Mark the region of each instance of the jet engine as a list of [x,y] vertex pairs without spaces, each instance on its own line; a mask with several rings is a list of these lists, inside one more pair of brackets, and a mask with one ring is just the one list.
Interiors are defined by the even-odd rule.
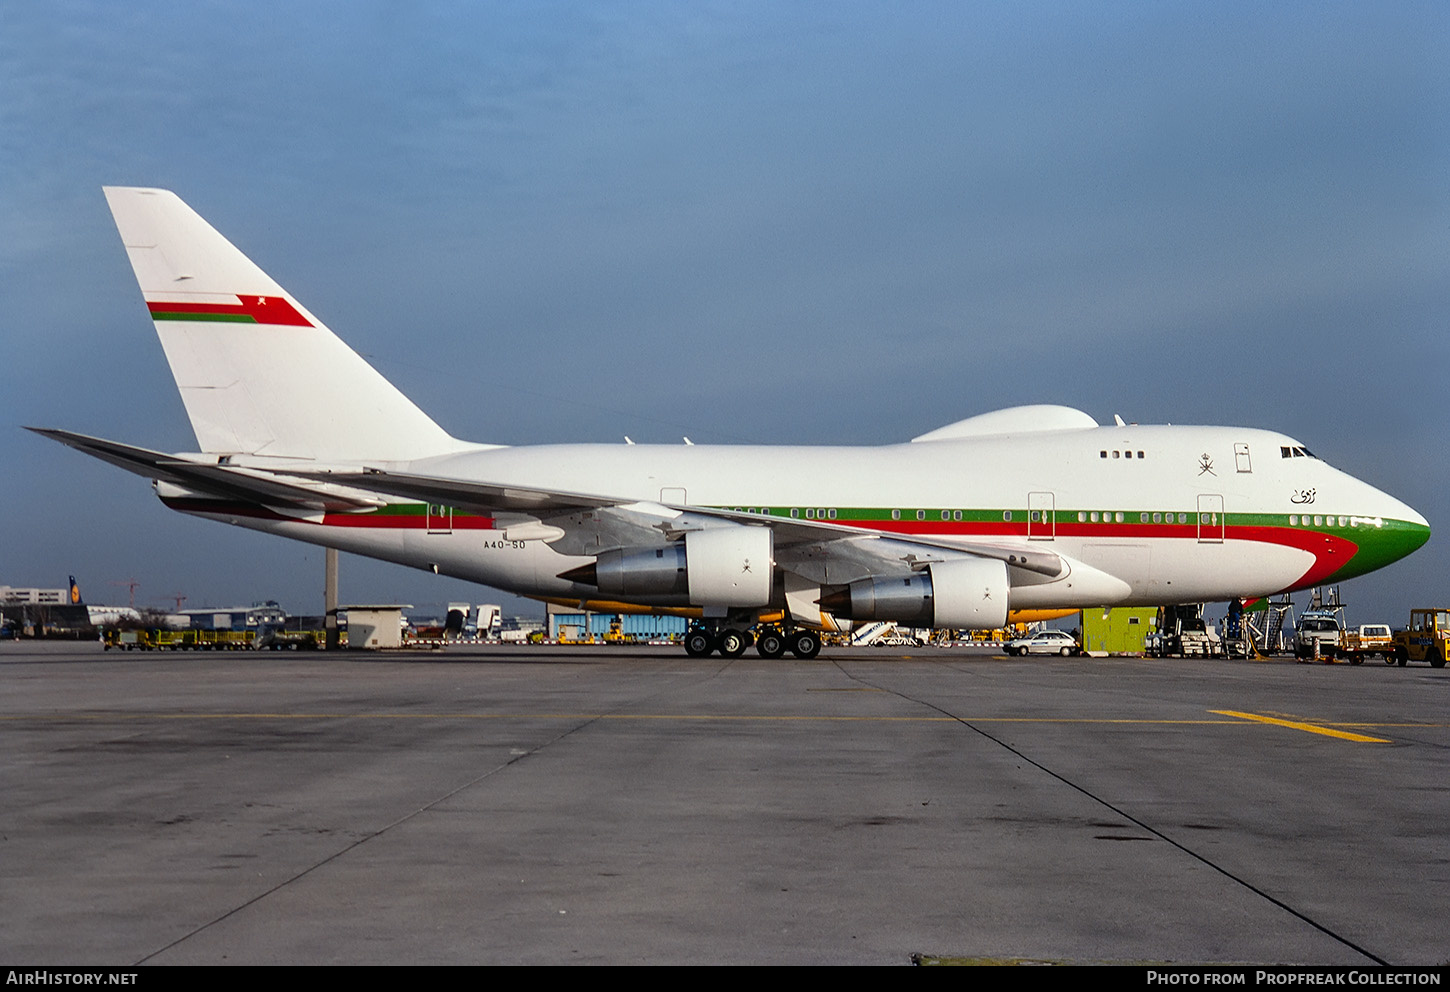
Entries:
[[1009,586],[1006,563],[995,559],[963,558],[930,564],[926,570],[890,576],[874,576],[852,582],[844,589],[826,595],[819,601],[822,609],[844,619],[889,621],[913,626],[939,628],[994,629],[1005,625],[1008,611]]
[[591,563],[559,574],[560,578],[597,587],[600,592],[632,601],[649,601],[664,605],[730,606],[747,607],[769,605],[772,588],[772,532],[764,527],[730,526],[688,532],[683,541],[665,546],[614,549],[601,554]]

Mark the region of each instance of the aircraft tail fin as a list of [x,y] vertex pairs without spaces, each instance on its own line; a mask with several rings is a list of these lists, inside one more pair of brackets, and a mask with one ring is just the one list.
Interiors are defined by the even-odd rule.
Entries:
[[462,446],[171,191],[159,189],[106,186],[105,194],[203,453],[259,455],[330,461],[406,460],[454,450]]

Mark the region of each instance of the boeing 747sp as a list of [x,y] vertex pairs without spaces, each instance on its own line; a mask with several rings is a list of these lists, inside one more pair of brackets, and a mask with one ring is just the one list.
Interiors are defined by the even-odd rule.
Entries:
[[1409,506],[1315,457],[1299,440],[1271,431],[1236,427],[1099,425],[1086,413],[1060,406],[1024,406],[970,417],[899,444],[876,447],[585,445],[508,446],[461,441],[446,432],[181,200],[165,189],[106,188],[106,195],[198,441],[198,452],[168,454],[50,428],[38,432],[152,480],[162,502],[178,511],[450,575],[536,598],[597,609],[675,612],[696,618],[685,643],[688,653],[739,655],[752,641],[765,656],[815,656],[821,631],[844,621],[886,620],[919,627],[996,628],[1012,611],[1187,603],[1264,596],[1364,574],[1410,554],[1430,537],[1426,520]]

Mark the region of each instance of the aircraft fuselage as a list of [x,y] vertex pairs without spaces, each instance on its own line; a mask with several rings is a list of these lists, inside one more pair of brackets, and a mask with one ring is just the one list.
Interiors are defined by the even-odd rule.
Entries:
[[[1429,527],[1409,506],[1313,457],[1293,438],[1264,430],[1211,427],[1127,426],[867,447],[628,445],[587,444],[481,448],[409,463],[409,471],[552,490],[586,490],[661,504],[698,506],[922,537],[939,542],[976,539],[1057,552],[1124,580],[1129,591],[1111,605],[1150,605],[1266,595],[1351,578],[1401,557],[1427,540]],[[594,591],[556,577],[600,550],[505,538],[507,520],[402,499],[374,513],[331,513],[312,519],[289,518],[261,510],[181,497],[167,499],[174,508],[446,574],[536,597],[589,598]],[[1013,607],[1060,605],[1014,589]]]

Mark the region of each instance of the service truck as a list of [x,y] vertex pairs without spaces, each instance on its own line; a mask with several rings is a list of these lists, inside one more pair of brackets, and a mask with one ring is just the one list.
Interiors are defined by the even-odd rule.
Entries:
[[1301,615],[1295,636],[1295,656],[1299,659],[1319,658],[1332,661],[1339,647],[1342,632],[1342,626],[1337,611],[1326,609],[1307,610]]
[[1365,624],[1352,631],[1347,630],[1341,633],[1337,650],[1339,655],[1345,658],[1352,664],[1357,665],[1372,656],[1378,655],[1390,664],[1394,659],[1394,649],[1391,630],[1388,624]]

